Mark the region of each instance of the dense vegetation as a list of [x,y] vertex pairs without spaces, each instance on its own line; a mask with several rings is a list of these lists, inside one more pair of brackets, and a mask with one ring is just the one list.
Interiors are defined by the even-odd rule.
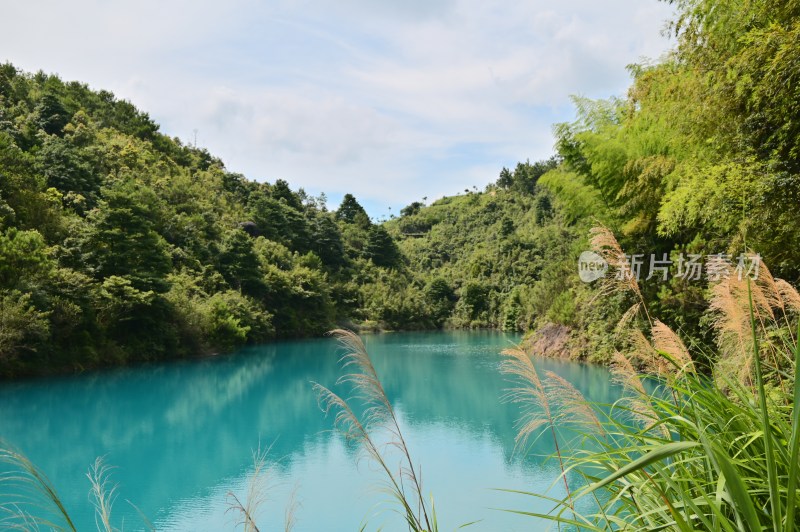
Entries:
[[733,264],[741,253],[757,251],[778,276],[796,283],[800,277],[800,149],[797,145],[796,42],[798,7],[793,3],[680,1],[673,29],[680,44],[659,64],[630,66],[633,83],[626,98],[592,101],[576,97],[577,121],[556,125],[557,155],[548,161],[520,163],[482,190],[405,207],[398,218],[376,225],[349,193],[335,212],[327,212],[325,201],[291,189],[284,180],[261,184],[229,171],[208,152],[163,135],[147,115],[109,93],[40,73],[26,75],[7,63],[0,70],[0,372],[8,374],[90,366],[219,350],[276,337],[318,334],[336,324],[383,328],[490,327],[529,332],[553,323],[572,331],[560,354],[606,360],[619,345],[610,333],[632,301],[622,294],[598,308],[595,291],[575,276],[575,259],[588,245],[586,231],[598,221],[614,231],[626,251],[673,260],[669,279],[639,279],[652,310],[694,344],[707,348],[714,342],[708,329],[707,278],[688,280],[674,275],[681,256],[722,254]]
[[[800,5],[795,2],[752,2],[676,0],[677,16],[671,27],[679,46],[659,63],[630,66],[633,82],[627,97],[596,101],[575,97],[576,121],[555,125],[557,159],[504,171],[485,193],[446,198],[427,208],[408,207],[401,218],[386,225],[397,236],[413,270],[430,280],[445,279],[459,298],[447,323],[454,326],[485,326],[524,330],[538,329],[550,322],[571,328],[573,333],[561,353],[605,360],[622,346],[613,333],[617,322],[635,301],[629,295],[617,294],[597,305],[597,290],[578,281],[574,265],[581,250],[588,249],[587,230],[599,223],[611,229],[629,255],[641,254],[641,289],[651,311],[703,352],[710,352],[714,343],[707,293],[713,285],[712,256],[735,268],[741,256],[756,252],[776,276],[795,284],[800,280],[800,151],[798,144],[798,44]],[[692,254],[699,256],[702,269],[697,279],[678,275]],[[666,280],[659,274],[649,278],[650,256],[671,261]]]
[[104,91],[96,92],[79,83],[65,83],[55,76],[23,73],[8,64],[0,66],[0,373],[10,374],[75,368],[219,350],[275,337],[318,334],[336,323],[359,318],[370,294],[362,288],[400,264],[400,254],[383,227],[373,224],[353,196],[347,194],[338,212],[327,212],[324,199],[291,190],[286,182],[258,183],[231,172],[206,151],[165,136],[147,115]]
[[336,212],[327,212],[325,199],[294,190],[283,180],[262,184],[226,170],[222,162],[205,151],[160,133],[156,124],[145,114],[109,93],[42,73],[26,74],[6,63],[0,73],[0,374],[55,371],[201,353],[281,337],[319,334],[337,324],[369,328],[400,329],[451,327],[490,327],[528,331],[540,315],[543,320],[572,323],[572,302],[554,289],[570,271],[574,246],[585,228],[557,215],[550,192],[536,185],[540,176],[558,166],[556,160],[519,164],[513,172],[504,169],[499,180],[484,191],[442,199],[428,207],[417,201],[402,210],[400,218],[381,224],[374,223],[352,195],[347,194]]
[[424,300],[435,307],[435,323],[458,327],[490,327],[511,330],[528,330],[538,315],[545,316],[550,306],[543,302],[553,291],[551,286],[544,287],[539,281],[546,278],[562,278],[569,275],[573,251],[569,244],[579,236],[579,231],[563,222],[554,211],[550,194],[536,185],[540,176],[557,165],[555,160],[535,164],[519,163],[513,173],[504,168],[497,184],[490,185],[484,193],[467,191],[465,195],[444,198],[427,207],[412,204],[404,209],[401,217],[386,224],[389,231],[398,238],[400,247],[408,260],[409,268],[420,277]]
[[[795,284],[800,280],[800,153],[797,142],[798,75],[800,4],[793,2],[676,0],[677,18],[672,26],[678,47],[659,64],[630,66],[633,82],[627,97],[598,101],[576,98],[577,121],[556,126],[557,150],[565,163],[539,181],[556,195],[556,203],[566,215],[580,220],[592,214],[619,236],[623,248],[630,254],[654,254],[660,260],[665,252],[674,263],[668,280],[641,278],[642,291],[653,313],[680,332],[691,343],[709,349],[713,343],[707,294],[715,279],[708,279],[708,260],[699,281],[676,276],[681,254],[716,255],[735,267],[741,253],[758,252],[776,276]],[[601,351],[608,334],[601,321],[588,320],[589,342]],[[623,298],[614,308],[618,318],[632,302]],[[575,288],[569,288],[582,301]]]

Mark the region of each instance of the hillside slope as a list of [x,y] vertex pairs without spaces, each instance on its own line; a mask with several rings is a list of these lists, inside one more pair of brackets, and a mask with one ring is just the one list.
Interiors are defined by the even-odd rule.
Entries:
[[258,183],[226,170],[222,162],[207,152],[164,135],[148,116],[110,93],[41,73],[26,74],[7,64],[0,66],[0,374],[43,372],[217,351],[277,337],[320,334],[336,324],[363,316],[361,286],[402,263],[396,246],[383,228],[372,223],[353,196],[348,195],[338,212],[328,212],[323,200],[291,189],[286,182]]

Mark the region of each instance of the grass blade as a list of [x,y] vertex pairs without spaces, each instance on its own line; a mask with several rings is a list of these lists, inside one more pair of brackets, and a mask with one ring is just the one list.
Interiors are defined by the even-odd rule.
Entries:
[[587,489],[587,493],[601,488],[629,474],[643,469],[649,465],[681,452],[701,445],[696,442],[674,442],[661,445],[654,449],[627,465],[621,468],[602,480],[591,485]]
[[748,530],[753,532],[762,530],[758,513],[750,495],[747,485],[742,478],[726,453],[713,444],[708,443],[708,447],[720,472],[725,479],[726,483],[726,489],[732,498],[734,510],[741,519],[742,524],[746,525]]
[[789,532],[794,531],[795,521],[796,497],[798,478],[798,474],[800,474],[800,467],[797,466],[800,460],[800,379],[797,378],[797,368],[800,367],[800,323],[799,321],[797,339],[794,351],[794,376],[793,405],[790,444],[790,463],[787,491],[787,505],[784,531]]
[[754,358],[754,365],[760,409],[762,429],[764,433],[765,456],[767,465],[767,475],[770,497],[770,507],[774,532],[780,532],[781,503],[778,486],[778,475],[773,446],[772,426],[770,422],[761,364],[760,347],[754,312],[751,282],[748,278],[748,298],[750,318],[752,330]]

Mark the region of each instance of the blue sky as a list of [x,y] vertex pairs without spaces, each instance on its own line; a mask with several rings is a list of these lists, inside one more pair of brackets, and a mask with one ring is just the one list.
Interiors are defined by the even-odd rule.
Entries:
[[653,0],[522,0],[500,4],[483,0],[408,0],[401,2],[359,0],[187,1],[32,0],[4,6],[5,29],[0,35],[0,58],[28,71],[42,70],[110,90],[148,112],[167,134],[192,142],[196,131],[197,143],[221,158],[229,169],[258,180],[284,179],[314,195],[325,192],[333,208],[347,191],[356,195],[374,217],[384,216],[421,197],[433,199],[494,181],[500,169],[526,159],[536,160],[552,154],[552,123],[573,119],[570,94],[598,97],[624,94],[630,80],[625,65],[659,57],[674,44],[661,33],[672,12],[669,5]]

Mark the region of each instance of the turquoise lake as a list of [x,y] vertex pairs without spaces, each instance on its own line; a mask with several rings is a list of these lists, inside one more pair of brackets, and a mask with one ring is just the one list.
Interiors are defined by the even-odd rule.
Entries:
[[[388,495],[381,491],[381,477],[357,447],[332,430],[333,419],[320,410],[312,385],[314,381],[339,391],[335,384],[340,374],[337,341],[329,338],[280,342],[248,348],[231,355],[0,384],[0,436],[39,466],[50,477],[79,530],[96,530],[86,471],[98,456],[104,456],[117,487],[113,524],[125,530],[144,530],[143,514],[158,531],[208,531],[241,530],[238,516],[230,510],[231,492],[242,499],[253,471],[253,451],[270,446],[266,500],[257,516],[261,531],[283,529],[284,513],[291,498],[297,501],[295,531],[354,531],[366,523],[366,530],[405,530]],[[416,465],[421,467],[425,492],[434,497],[441,530],[452,530],[465,523],[479,521],[466,530],[543,530],[549,524],[495,509],[504,508],[546,513],[552,505],[530,497],[500,492],[496,488],[539,492],[561,498],[564,484],[554,483],[560,472],[557,460],[544,458],[554,451],[551,437],[540,437],[527,454],[515,450],[515,423],[519,416],[518,406],[501,401],[508,384],[499,371],[500,351],[520,340],[519,336],[487,332],[436,332],[369,335],[363,337],[396,411]],[[536,361],[539,371],[551,370],[568,379],[591,400],[609,403],[617,397],[605,368],[546,359]]]

